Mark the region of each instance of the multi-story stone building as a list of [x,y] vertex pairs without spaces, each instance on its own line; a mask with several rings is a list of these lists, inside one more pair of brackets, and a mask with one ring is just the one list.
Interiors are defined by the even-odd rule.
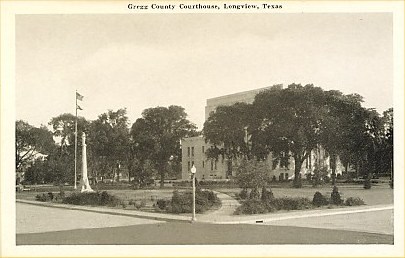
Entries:
[[[233,170],[228,168],[228,160],[221,157],[217,160],[208,158],[205,153],[212,145],[207,142],[203,136],[198,136],[183,139],[181,143],[182,147],[182,180],[186,180],[190,179],[190,169],[194,164],[197,170],[196,177],[199,180],[228,179],[236,175]],[[207,120],[210,114],[215,111],[218,106],[225,106],[232,105],[238,102],[253,103],[255,96],[260,92],[275,87],[282,89],[283,84],[272,86],[213,98],[207,100],[207,104],[205,108],[205,120]],[[294,159],[290,158],[287,162],[275,162],[271,154],[266,160],[268,165],[270,178],[274,178],[277,180],[287,180],[292,178],[294,174]],[[321,167],[326,167],[329,171],[329,159],[321,146],[312,152],[302,166],[301,173],[303,176],[307,173],[311,173],[316,166]],[[341,171],[340,162],[338,162],[337,171],[339,174]]]

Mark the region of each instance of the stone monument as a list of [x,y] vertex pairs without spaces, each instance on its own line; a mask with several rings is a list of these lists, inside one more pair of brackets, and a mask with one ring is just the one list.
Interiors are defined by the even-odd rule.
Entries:
[[82,140],[82,173],[81,188],[81,192],[94,192],[91,187],[89,183],[87,171],[87,159],[85,137],[86,137],[84,132],[83,131]]

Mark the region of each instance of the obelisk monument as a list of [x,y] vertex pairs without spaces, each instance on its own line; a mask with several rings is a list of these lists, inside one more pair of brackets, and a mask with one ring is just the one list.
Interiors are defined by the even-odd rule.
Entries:
[[87,163],[86,144],[85,139],[86,137],[84,132],[83,131],[82,138],[82,173],[81,188],[81,192],[94,192],[94,190],[92,190],[90,185],[89,183],[87,171]]

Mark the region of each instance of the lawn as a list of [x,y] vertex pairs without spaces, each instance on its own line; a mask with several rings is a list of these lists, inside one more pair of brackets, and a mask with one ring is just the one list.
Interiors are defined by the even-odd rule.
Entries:
[[[367,205],[389,204],[393,204],[393,190],[389,188],[388,184],[375,185],[369,190],[363,189],[362,185],[354,184],[338,184],[339,191],[343,198],[354,197],[359,197],[364,200]],[[121,189],[107,190],[107,192],[116,196],[126,202],[134,201],[138,203],[143,202],[145,206],[140,209],[143,210],[153,211],[153,204],[156,203],[157,199],[170,199],[172,195],[174,188],[166,188],[164,189],[140,189],[136,190],[130,189]],[[330,185],[325,185],[316,187],[306,186],[297,189],[289,187],[289,185],[284,185],[271,188],[275,197],[305,197],[312,200],[314,193],[318,191],[325,195],[331,196],[332,188]],[[43,188],[43,187],[27,191],[16,193],[16,199],[35,200],[35,195],[49,192],[51,191],[55,193],[59,193],[59,187],[50,187]],[[229,195],[235,198],[236,194],[240,192],[241,188],[221,188],[209,187],[212,189]],[[64,187],[65,194],[69,194],[74,188],[70,186]],[[180,191],[185,191],[185,189],[180,189]]]
[[[349,185],[347,184],[341,185],[337,185],[343,199],[350,197],[359,197],[364,200],[367,205],[389,204],[393,204],[393,189],[390,188],[389,185],[383,185],[373,186],[370,190],[366,190],[360,185]],[[306,186],[308,187],[298,188],[299,189],[288,187],[275,187],[271,188],[275,197],[304,197],[312,199],[316,191],[318,191],[325,195],[330,196],[332,189],[332,185],[321,185],[323,186],[314,187]],[[235,198],[237,193],[238,193],[242,190],[239,188],[217,188],[213,190],[215,190],[229,195]]]
[[[154,211],[154,205],[158,199],[171,199],[174,189],[141,189],[133,190],[125,189],[123,190],[119,189],[114,190],[107,190],[108,193],[113,195],[124,201],[127,205],[127,209],[132,209],[132,206],[128,205],[131,201],[138,204],[142,203],[140,210],[150,211]],[[16,192],[16,199],[35,200],[36,195],[41,195],[44,193],[52,192],[55,194],[59,193],[59,187],[40,187],[42,188],[37,188],[30,191]],[[65,194],[66,196],[73,192],[73,187],[64,187]],[[185,191],[186,189],[178,191]],[[96,189],[95,187],[92,188]]]

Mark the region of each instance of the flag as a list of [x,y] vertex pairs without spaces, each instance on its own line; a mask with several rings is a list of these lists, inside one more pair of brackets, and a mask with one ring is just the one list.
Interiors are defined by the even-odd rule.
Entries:
[[82,101],[84,97],[77,92],[76,93],[76,99]]
[[83,110],[79,105],[76,105],[76,109]]

